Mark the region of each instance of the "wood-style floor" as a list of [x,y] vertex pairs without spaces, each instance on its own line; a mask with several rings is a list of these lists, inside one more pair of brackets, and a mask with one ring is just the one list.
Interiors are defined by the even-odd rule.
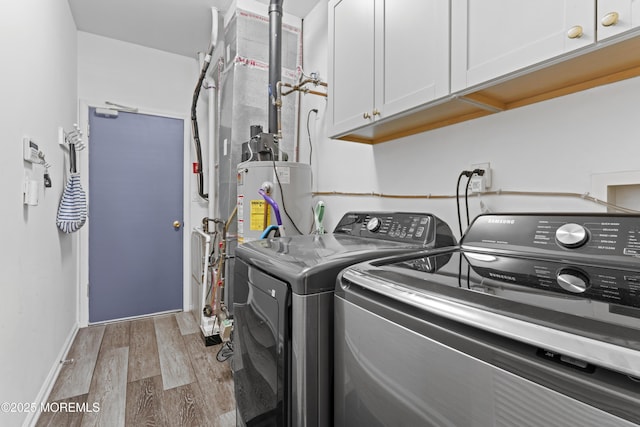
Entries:
[[[190,313],[178,313],[168,315],[83,328],[79,330],[67,357],[74,361],[63,366],[47,402],[66,403],[83,410],[51,411],[42,413],[36,426],[103,426],[107,427],[130,426],[176,426],[228,427],[235,426],[235,405],[233,383],[229,362],[220,363],[215,359],[221,345],[205,347],[199,329]],[[93,411],[94,405],[100,411]]]

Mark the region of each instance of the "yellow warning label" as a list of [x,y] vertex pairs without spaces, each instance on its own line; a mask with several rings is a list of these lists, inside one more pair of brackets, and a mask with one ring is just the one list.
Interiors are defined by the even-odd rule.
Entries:
[[270,212],[269,205],[263,200],[250,200],[250,230],[255,230],[262,231],[266,229],[271,223]]

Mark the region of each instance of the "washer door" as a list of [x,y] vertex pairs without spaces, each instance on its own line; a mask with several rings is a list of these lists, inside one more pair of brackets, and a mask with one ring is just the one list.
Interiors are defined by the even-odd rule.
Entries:
[[596,427],[607,426],[626,427],[639,426],[640,393],[636,380],[600,367],[584,367],[544,350],[446,319],[364,290],[356,283],[351,283],[345,293],[345,298],[335,295],[334,427],[451,426],[567,426]]
[[234,356],[233,363],[235,392],[237,407],[237,417],[240,425],[255,426],[288,426],[289,379],[290,347],[289,307],[291,299],[289,287],[286,283],[273,278],[237,259],[235,268],[234,293]]

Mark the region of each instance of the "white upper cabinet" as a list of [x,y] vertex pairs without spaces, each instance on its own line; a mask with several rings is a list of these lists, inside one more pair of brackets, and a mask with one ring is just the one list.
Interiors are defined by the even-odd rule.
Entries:
[[375,64],[374,48],[375,0],[334,0],[329,3],[329,81],[328,92],[330,135],[371,123],[374,106],[374,68]]
[[328,133],[330,137],[365,143],[379,143],[538,102],[640,75],[640,0],[329,0]]
[[598,40],[604,40],[610,37],[629,30],[640,25],[640,0],[599,0],[597,3],[597,24]]
[[329,93],[330,135],[338,135],[405,111],[449,94],[449,36],[450,14],[449,0],[332,0],[329,5]]
[[451,91],[455,92],[496,78],[589,45],[595,42],[595,0],[452,0],[452,59]]
[[382,47],[378,51],[376,69],[383,71],[376,74],[376,106],[383,117],[392,115],[444,96],[450,93],[449,82],[449,31],[450,23],[449,0],[389,0],[378,2],[385,7],[377,16],[377,45]]

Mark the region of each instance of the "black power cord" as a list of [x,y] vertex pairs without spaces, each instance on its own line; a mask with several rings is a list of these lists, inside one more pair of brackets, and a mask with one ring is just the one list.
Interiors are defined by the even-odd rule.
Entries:
[[270,149],[272,154],[272,163],[274,172],[276,179],[280,192],[283,210],[285,214],[297,232],[301,235],[303,234],[291,217],[286,209],[284,193],[277,170],[274,153],[272,149]]
[[467,227],[470,225],[469,209],[468,198],[468,191],[470,182],[473,176],[477,175],[478,176],[483,176],[485,171],[482,169],[475,169],[468,175],[467,184],[465,190],[465,205],[466,209]]
[[469,210],[468,197],[468,193],[470,182],[475,172],[473,172],[468,175],[467,176],[467,181],[465,187],[465,201],[466,219],[466,223],[467,227],[468,227],[470,223]]
[[469,210],[468,197],[468,193],[469,185],[471,180],[474,175],[483,176],[485,171],[482,169],[475,169],[471,171],[464,170],[459,174],[456,187],[456,198],[457,208],[458,222],[460,234],[461,238],[463,234],[462,228],[462,224],[460,208],[460,199],[459,186],[463,176],[466,176],[467,178],[464,197],[465,197],[465,208],[466,212],[467,228],[470,224]]
[[[308,136],[309,146],[309,165],[312,166],[312,156],[313,148],[311,136],[309,122],[310,124],[310,115],[312,112],[316,114],[318,113],[318,109],[313,109],[309,110],[307,117],[306,127]],[[315,220],[313,220],[311,225],[309,233],[310,234],[313,232]],[[311,173],[311,187],[313,190],[313,170]],[[311,208],[312,217],[315,217],[314,207]]]
[[228,359],[233,355],[233,345],[231,341],[226,341],[221,347],[216,355],[216,360],[219,362],[224,362]]
[[457,181],[456,190],[456,194],[457,212],[460,237],[462,237],[462,232],[463,234],[462,228],[461,211],[460,213],[459,187],[462,177],[465,176],[469,177],[471,176],[471,172],[469,171],[463,170],[458,177]]
[[309,154],[309,163],[311,166],[312,162],[312,153],[313,149],[311,137],[309,124],[310,120],[310,115],[312,112],[316,114],[318,113],[318,109],[313,109],[309,110],[307,117],[306,127],[307,129],[309,144],[310,151]]

